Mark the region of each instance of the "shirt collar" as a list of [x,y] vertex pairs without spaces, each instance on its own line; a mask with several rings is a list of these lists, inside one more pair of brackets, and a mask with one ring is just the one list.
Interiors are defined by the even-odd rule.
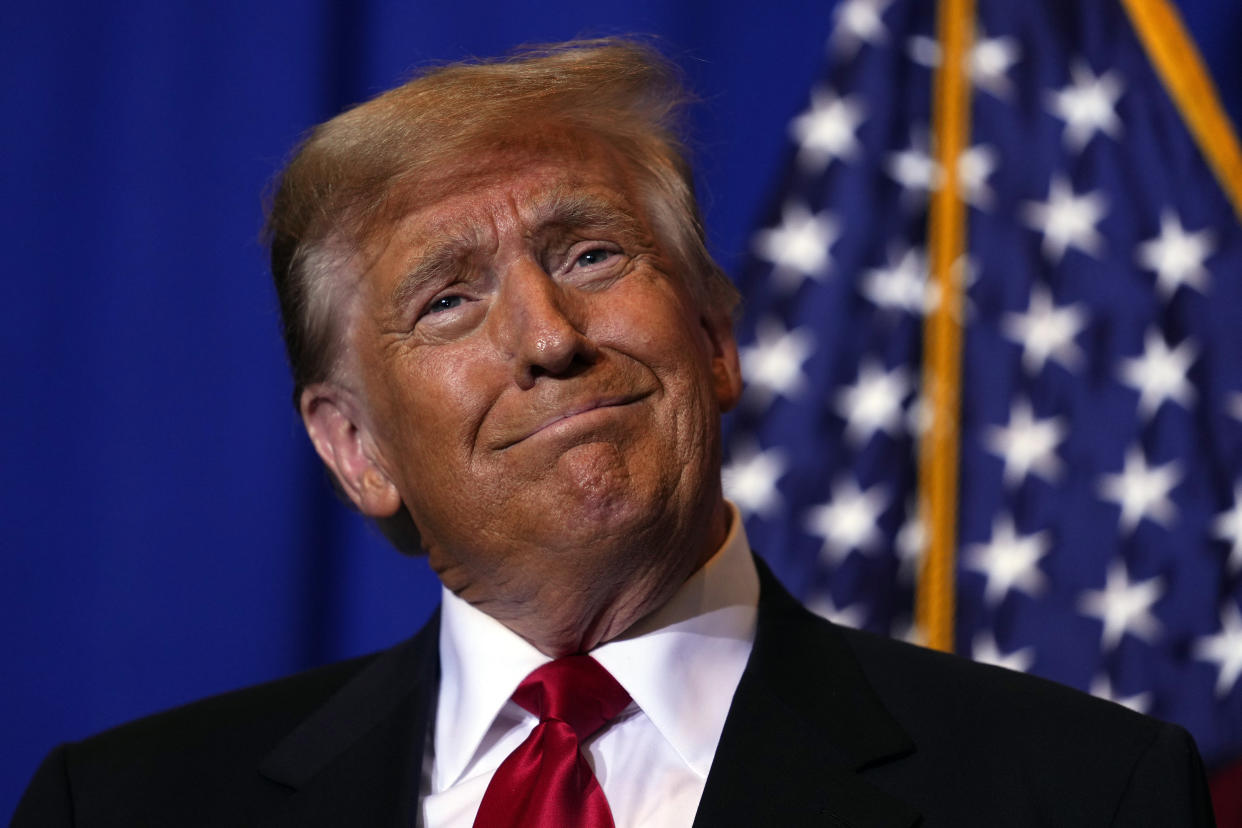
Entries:
[[[719,551],[687,580],[664,606],[642,619],[621,636],[597,648],[591,653],[617,680],[692,770],[705,779],[717,746],[731,700],[753,645],[759,588],[758,579],[738,510],[730,503],[731,530]],[[440,639],[441,680],[435,730],[433,790],[442,790],[459,780],[498,714],[521,680],[550,658],[497,621],[443,588]]]
[[760,584],[739,513],[731,503],[731,530],[720,550],[684,584],[667,603],[619,637],[597,648],[591,654],[623,685],[637,705],[693,771],[706,779],[737,686],[753,646]]

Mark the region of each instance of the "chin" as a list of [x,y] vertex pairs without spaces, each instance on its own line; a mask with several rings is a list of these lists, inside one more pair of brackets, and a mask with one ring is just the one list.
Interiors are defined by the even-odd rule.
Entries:
[[555,475],[557,494],[553,500],[561,504],[566,520],[579,519],[587,523],[606,522],[649,511],[657,505],[655,493],[662,487],[641,458],[628,457],[611,442],[592,442],[573,446],[564,452],[556,462]]

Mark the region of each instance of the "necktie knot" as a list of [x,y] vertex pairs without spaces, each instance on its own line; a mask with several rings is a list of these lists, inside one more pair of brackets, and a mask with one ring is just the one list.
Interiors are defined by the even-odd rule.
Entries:
[[501,763],[484,793],[474,824],[475,828],[544,828],[548,826],[573,826],[577,828],[615,828],[605,795],[581,751],[582,743],[624,709],[631,697],[604,668],[588,655],[576,655],[559,658],[538,668],[523,680],[511,698],[541,720],[527,738]]
[[551,720],[563,721],[572,729],[580,742],[587,739],[619,714],[629,703],[630,697],[623,687],[592,657],[585,655],[572,655],[556,659],[536,669],[522,681],[512,697],[515,702],[544,722]]

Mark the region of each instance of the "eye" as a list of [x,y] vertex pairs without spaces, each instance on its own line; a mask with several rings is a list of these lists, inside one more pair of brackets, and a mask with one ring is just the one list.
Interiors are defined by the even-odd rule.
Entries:
[[594,248],[583,253],[576,259],[575,264],[582,267],[587,267],[599,264],[614,256],[614,252],[601,248]]
[[432,301],[425,311],[426,314],[434,314],[449,310],[459,306],[465,299],[458,295],[446,295],[438,298]]

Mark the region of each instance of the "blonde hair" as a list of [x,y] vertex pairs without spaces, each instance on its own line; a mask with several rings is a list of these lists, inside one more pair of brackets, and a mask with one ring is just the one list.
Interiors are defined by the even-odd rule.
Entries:
[[503,59],[438,66],[316,127],[302,143],[279,178],[266,223],[272,270],[281,307],[284,337],[293,374],[295,406],[302,389],[329,376],[338,351],[341,320],[334,286],[368,241],[400,215],[424,182],[467,167],[472,156],[508,147],[548,128],[597,138],[618,153],[633,173],[658,241],[684,273],[698,301],[715,312],[733,314],[739,294],[707,251],[690,168],[679,132],[687,97],[676,68],[649,46],[632,40],[604,39],[530,48]]

